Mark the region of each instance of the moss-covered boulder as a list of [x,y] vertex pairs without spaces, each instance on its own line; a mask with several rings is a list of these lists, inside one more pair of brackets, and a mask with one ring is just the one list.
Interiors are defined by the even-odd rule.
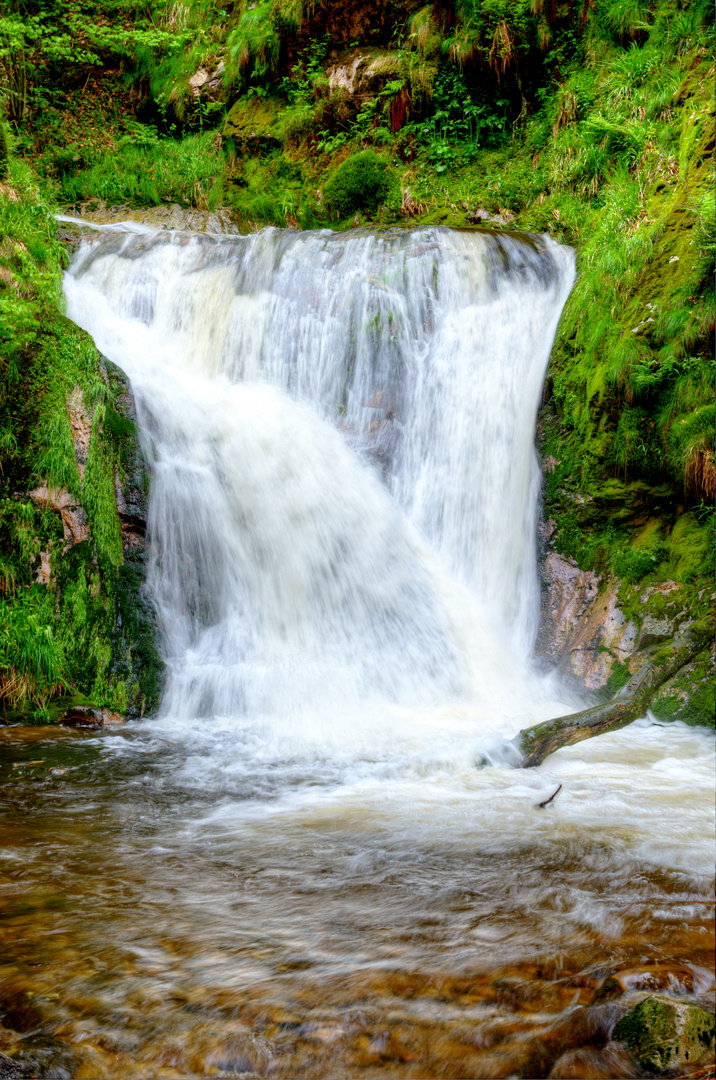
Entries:
[[715,1021],[714,1016],[689,1003],[655,995],[644,998],[619,1021],[613,1032],[613,1039],[625,1042],[634,1058],[643,1069],[652,1070],[674,1069],[713,1059]]
[[679,720],[688,724],[714,728],[716,724],[716,704],[714,696],[714,687],[716,680],[716,660],[715,649],[711,647],[700,654],[672,679],[663,685],[652,700],[650,709],[659,720]]
[[238,100],[230,110],[224,123],[223,134],[225,138],[233,140],[241,154],[259,155],[277,150],[282,146],[282,134],[279,116],[280,108],[277,102],[244,97]]

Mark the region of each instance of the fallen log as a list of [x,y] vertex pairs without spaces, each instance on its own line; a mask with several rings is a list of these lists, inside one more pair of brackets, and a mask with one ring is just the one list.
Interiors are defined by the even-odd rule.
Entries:
[[714,634],[705,621],[689,627],[673,638],[671,642],[648,657],[624,687],[608,702],[576,713],[558,717],[520,731],[513,741],[522,758],[522,767],[534,767],[559,748],[626,726],[644,715],[652,698],[661,685],[671,678],[707,646],[709,638]]

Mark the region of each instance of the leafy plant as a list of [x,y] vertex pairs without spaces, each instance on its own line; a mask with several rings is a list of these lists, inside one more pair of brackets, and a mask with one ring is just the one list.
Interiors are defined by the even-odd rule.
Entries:
[[379,204],[386,198],[389,187],[389,178],[385,163],[375,152],[368,150],[347,158],[338,168],[323,188],[323,198],[329,212],[342,218],[359,210],[376,211]]

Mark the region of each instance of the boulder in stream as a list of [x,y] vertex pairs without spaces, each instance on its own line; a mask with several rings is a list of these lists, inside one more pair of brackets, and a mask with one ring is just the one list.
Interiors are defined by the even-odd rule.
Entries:
[[681,1068],[714,1059],[714,1031],[716,1022],[714,1016],[692,1004],[659,995],[653,995],[644,998],[620,1019],[613,1032],[613,1039],[626,1042],[631,1053],[641,1068],[648,1070],[659,1070]]
[[101,730],[114,728],[125,723],[124,719],[121,715],[106,708],[94,708],[90,706],[78,705],[71,708],[64,713],[60,719],[60,724],[72,728],[84,730]]

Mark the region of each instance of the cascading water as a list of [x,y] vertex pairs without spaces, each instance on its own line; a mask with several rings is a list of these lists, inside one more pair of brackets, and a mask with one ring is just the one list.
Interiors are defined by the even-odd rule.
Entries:
[[667,988],[695,1001],[712,990],[713,736],[704,730],[646,720],[555,753],[536,769],[509,768],[508,739],[529,721],[571,710],[556,682],[533,668],[529,659],[537,611],[534,538],[538,477],[532,439],[543,371],[573,270],[572,253],[547,240],[428,229],[383,234],[263,233],[235,240],[104,231],[84,241],[65,280],[68,312],[132,378],[143,438],[152,463],[150,584],[160,615],[170,676],[161,715],[94,738],[36,728],[9,750],[0,727],[0,773],[13,795],[0,814],[2,832],[0,950],[2,1045],[31,1075],[64,1076],[482,1077],[643,1075],[610,1037],[621,1004],[598,998],[602,984]]
[[[431,229],[375,235],[265,231],[239,240],[115,235],[86,244],[66,280],[68,312],[131,377],[155,461],[150,523],[153,546],[152,585],[167,643],[170,677],[163,711],[172,717],[247,716],[300,739],[357,741],[370,750],[372,721],[357,716],[384,707],[470,702],[485,731],[499,729],[504,715],[533,715],[535,703],[555,707],[528,666],[538,607],[534,536],[539,474],[533,444],[537,405],[554,332],[574,275],[572,252],[548,240]],[[379,726],[393,741],[400,724],[383,716]]]

